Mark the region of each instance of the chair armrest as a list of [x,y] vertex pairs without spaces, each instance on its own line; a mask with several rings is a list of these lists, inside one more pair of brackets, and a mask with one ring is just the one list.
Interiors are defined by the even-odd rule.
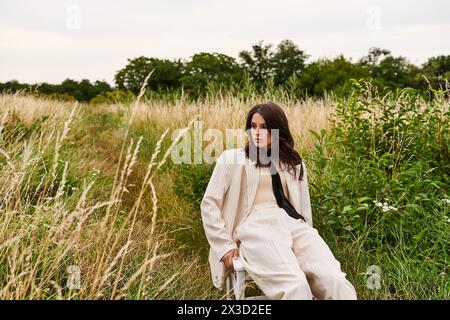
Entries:
[[241,257],[237,257],[237,259],[233,259],[233,266],[235,271],[238,272],[245,271],[244,265],[242,261]]
[[240,300],[245,299],[245,281],[247,274],[246,269],[245,271],[244,265],[241,258],[237,256],[237,260],[233,258],[233,265],[235,272],[231,277],[231,281],[233,288],[235,299]]

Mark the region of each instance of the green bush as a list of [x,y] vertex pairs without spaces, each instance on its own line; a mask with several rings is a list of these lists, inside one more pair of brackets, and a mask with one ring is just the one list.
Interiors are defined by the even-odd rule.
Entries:
[[[449,291],[445,290],[450,280],[448,264],[450,260],[450,227],[448,215],[449,203],[449,131],[450,115],[445,97],[446,92],[434,91],[434,98],[426,102],[416,91],[406,89],[380,97],[369,84],[355,82],[353,93],[346,99],[337,99],[332,131],[313,132],[317,139],[315,153],[310,157],[313,161],[312,202],[314,206],[316,226],[333,245],[338,253],[354,261],[355,272],[364,273],[368,262],[379,264],[385,274],[384,298],[449,298]],[[420,283],[420,289],[412,287],[410,282]],[[368,296],[377,297],[378,293]]]
[[194,208],[198,209],[199,207],[214,167],[214,164],[204,164],[200,165],[192,164],[179,164],[178,167],[177,181],[174,188],[177,195],[180,196],[189,202]]
[[128,104],[132,103],[135,99],[135,97],[133,93],[132,92],[118,89],[115,89],[115,90],[104,92],[97,95],[92,99],[91,99],[90,103],[95,104],[117,104],[119,103]]
[[178,230],[176,234],[177,240],[188,248],[195,252],[206,260],[209,252],[209,246],[205,236],[200,213],[200,205],[215,164],[181,164],[176,166],[174,176],[174,190],[175,194],[189,204],[191,209],[184,212],[183,215],[178,217],[176,221],[172,220],[174,224],[170,227]]

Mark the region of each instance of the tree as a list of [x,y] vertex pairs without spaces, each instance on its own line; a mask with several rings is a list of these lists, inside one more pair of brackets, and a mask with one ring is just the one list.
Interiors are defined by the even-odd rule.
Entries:
[[56,85],[47,83],[43,82],[45,83],[40,83],[37,87],[38,92],[43,93],[41,94],[48,95],[58,93],[60,85]]
[[377,78],[382,79],[384,86],[392,88],[401,88],[408,87],[417,88],[418,84],[416,80],[416,75],[420,69],[408,62],[408,60],[404,57],[395,57],[389,56],[382,60],[377,68],[375,69]]
[[228,88],[232,87],[235,83],[239,83],[242,81],[243,73],[242,69],[233,57],[218,53],[200,53],[194,55],[190,61],[185,66],[184,71],[184,75],[181,79],[181,83],[185,89],[195,92],[197,94],[206,88],[209,83]]
[[265,44],[261,41],[257,44],[252,46],[252,51],[240,51],[239,56],[242,61],[242,65],[250,75],[257,86],[261,88],[269,79],[273,77],[275,86],[287,84],[289,79],[293,76],[300,77],[301,74],[305,67],[305,61],[308,57],[304,51],[300,50],[296,44],[289,40],[283,40],[278,45],[274,51],[271,44]]
[[150,58],[142,56],[134,59],[128,59],[128,64],[122,69],[116,72],[115,77],[115,82],[118,88],[122,90],[128,90],[136,94],[138,94],[146,76],[148,75],[151,70],[154,70],[148,82],[147,88],[158,91],[163,91],[172,90],[180,87],[180,80],[182,76],[183,63],[179,60],[173,61],[164,59]]
[[392,89],[395,88],[412,87],[417,88],[418,84],[416,76],[419,70],[416,66],[412,65],[405,57],[394,57],[389,50],[377,48],[371,48],[368,55],[360,59],[359,64],[368,70],[369,74],[374,80],[374,84],[381,88],[388,87]]
[[391,56],[391,52],[388,50],[375,47],[373,47],[369,49],[369,51],[368,55],[360,59],[360,64],[366,66],[374,67],[378,65],[382,59],[386,57]]
[[248,72],[257,87],[262,87],[269,78],[274,75],[274,68],[272,59],[273,53],[271,50],[272,45],[270,44],[265,45],[262,40],[259,43],[252,46],[252,52],[244,50],[239,53],[239,57],[242,61],[242,65]]
[[295,76],[298,78],[300,77],[305,67],[305,61],[309,56],[305,54],[305,52],[299,49],[292,41],[288,40],[284,40],[278,45],[277,49],[272,58],[272,61],[275,74],[275,85],[283,85],[287,84],[290,77]]
[[351,79],[360,79],[368,76],[367,70],[357,64],[354,64],[341,55],[332,60],[328,59],[320,59],[308,65],[305,69],[300,79],[300,88],[305,91],[305,94],[315,96],[322,96],[327,92],[332,92],[342,95],[348,94],[351,87]]
[[62,94],[66,93],[74,97],[75,97],[75,99],[79,101],[83,101],[83,94],[81,90],[77,81],[70,79],[65,79],[61,84],[57,93]]
[[13,93],[18,91],[21,90],[32,90],[36,87],[33,85],[19,83],[17,80],[11,80],[7,82],[0,85],[0,88],[1,92],[8,91]]
[[112,89],[108,82],[102,81],[100,81],[98,80],[94,82],[95,89],[96,87],[97,94],[98,94],[113,90]]
[[[436,88],[441,87],[445,87],[445,81],[450,81],[450,55],[444,56],[446,55],[439,55],[441,56],[433,57],[429,58],[422,66],[422,70],[421,74],[425,76],[433,87]],[[424,80],[423,78],[419,79],[423,82]]]

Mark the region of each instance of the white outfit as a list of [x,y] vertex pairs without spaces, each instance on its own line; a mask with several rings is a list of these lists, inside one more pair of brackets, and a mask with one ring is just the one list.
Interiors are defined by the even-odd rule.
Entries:
[[[272,299],[312,299],[313,296],[319,299],[356,299],[356,292],[341,270],[339,262],[335,259],[329,248],[315,229],[306,224],[303,220],[290,217],[282,208],[278,207],[272,188],[270,170],[266,168],[258,168],[261,175],[251,212],[248,216],[237,228],[237,237],[240,242],[239,250],[246,270],[266,296]],[[284,193],[287,196],[287,189],[284,169],[279,171]]]
[[295,219],[289,216],[284,209],[278,207],[272,190],[271,176],[264,175],[266,168],[258,169],[245,155],[243,149],[232,149],[224,152],[219,158],[210,180],[201,205],[202,219],[207,238],[211,246],[209,262],[210,262],[214,285],[219,288],[223,288],[224,268],[221,258],[231,249],[238,248],[247,272],[266,295],[272,299],[311,299],[313,295],[318,299],[356,299],[355,289],[345,277],[345,273],[341,271],[339,262],[335,258],[327,245],[312,226],[311,211],[305,164],[303,180],[298,181],[300,165],[298,165],[296,177],[284,170],[285,166],[279,172],[285,194],[296,210],[306,218],[307,223],[300,219]]

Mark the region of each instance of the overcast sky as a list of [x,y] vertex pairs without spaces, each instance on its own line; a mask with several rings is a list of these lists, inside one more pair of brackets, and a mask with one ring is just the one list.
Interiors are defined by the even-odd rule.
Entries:
[[391,50],[394,55],[407,56],[412,63],[419,65],[432,56],[450,53],[450,0],[401,0],[391,1],[343,0],[339,1],[311,0],[279,0],[275,1],[257,0],[183,0],[149,1],[139,0],[117,1],[16,0],[0,0],[0,83],[13,79],[28,83],[41,82],[59,83],[67,78],[77,79],[105,80],[113,84],[114,73],[127,63],[127,59],[143,55],[151,57],[189,59],[193,54],[201,52],[218,52],[237,57],[239,52],[262,40],[266,43],[278,44],[282,39],[290,39],[310,55],[309,62],[324,57],[332,58],[341,53],[354,61],[367,54],[369,48],[375,46]]

